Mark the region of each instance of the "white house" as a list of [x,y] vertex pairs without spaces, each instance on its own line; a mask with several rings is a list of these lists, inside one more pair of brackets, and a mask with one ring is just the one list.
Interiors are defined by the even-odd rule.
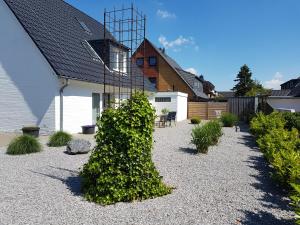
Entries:
[[[109,68],[105,67],[101,56],[103,48],[102,44],[104,30],[103,25],[87,15],[61,0],[42,1],[30,0],[0,0],[0,26],[1,30],[0,41],[0,132],[18,132],[23,126],[36,125],[41,128],[41,133],[49,133],[62,129],[72,133],[81,132],[81,126],[95,124],[96,117],[105,106],[103,99],[113,98],[110,94],[104,93],[104,69],[107,76],[120,76],[118,72],[126,73],[124,67],[120,68]],[[114,57],[122,64],[126,56],[126,49],[114,51],[116,44],[114,38],[110,36],[109,45],[110,50],[108,59]],[[155,90],[147,79],[145,79],[145,88],[149,91]],[[119,84],[114,81],[108,81],[111,87]],[[137,68],[135,73],[141,73]],[[121,80],[129,78],[122,76]]]
[[300,112],[300,77],[297,78],[293,79],[292,79],[281,84],[281,90],[272,90],[271,97],[270,95],[267,99],[268,104],[274,109],[280,111]]

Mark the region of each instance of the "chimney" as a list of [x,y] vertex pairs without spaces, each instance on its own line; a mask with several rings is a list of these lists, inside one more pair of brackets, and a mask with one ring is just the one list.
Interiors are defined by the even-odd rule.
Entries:
[[163,48],[159,47],[159,49],[164,55],[165,53],[165,48]]

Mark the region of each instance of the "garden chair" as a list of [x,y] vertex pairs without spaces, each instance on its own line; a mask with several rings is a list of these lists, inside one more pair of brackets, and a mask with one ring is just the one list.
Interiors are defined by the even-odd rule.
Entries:
[[167,115],[162,115],[159,117],[160,119],[158,122],[159,127],[161,128],[165,128],[166,127],[167,119]]
[[170,127],[172,123],[173,120],[176,127],[176,116],[177,112],[169,112],[167,116],[167,122],[169,122]]

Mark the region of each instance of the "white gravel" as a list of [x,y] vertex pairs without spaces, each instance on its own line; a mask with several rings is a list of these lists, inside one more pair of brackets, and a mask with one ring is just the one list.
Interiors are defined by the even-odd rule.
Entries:
[[221,225],[225,224],[268,225],[291,224],[293,214],[288,206],[287,200],[269,177],[269,170],[260,152],[255,149],[252,139],[247,132],[237,132],[232,128],[224,128],[224,134],[218,146],[212,147],[207,155],[195,155],[193,148],[189,143],[192,126],[185,121],[172,128],[157,128],[155,135],[155,147],[153,156],[155,163],[166,183],[176,188],[172,194],[159,198],[148,200],[142,202],[122,203],[105,207],[85,201],[80,194],[80,180],[78,176],[79,167],[87,161],[89,155],[68,155],[64,153],[64,148],[50,148],[45,147],[43,152],[24,156],[6,156],[4,147],[0,147],[0,225],[31,224],[40,225],[115,224],[201,224],[205,225],[216,224]]

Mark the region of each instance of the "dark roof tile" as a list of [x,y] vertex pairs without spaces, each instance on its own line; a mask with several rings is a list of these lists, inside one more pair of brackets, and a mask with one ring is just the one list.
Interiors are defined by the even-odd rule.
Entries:
[[[86,81],[90,82],[103,83],[104,66],[102,62],[93,60],[81,43],[85,40],[98,40],[104,38],[104,26],[94,19],[62,0],[4,0],[20,22],[57,74],[63,77]],[[147,78],[145,78],[145,88],[149,90],[155,90]],[[83,21],[91,32],[86,32],[78,21]],[[142,72],[137,68],[134,68],[135,73],[143,77]],[[119,76],[107,70],[106,72],[111,76]],[[110,39],[114,39],[108,32],[107,35]],[[125,77],[122,77],[123,82],[129,79]]]

